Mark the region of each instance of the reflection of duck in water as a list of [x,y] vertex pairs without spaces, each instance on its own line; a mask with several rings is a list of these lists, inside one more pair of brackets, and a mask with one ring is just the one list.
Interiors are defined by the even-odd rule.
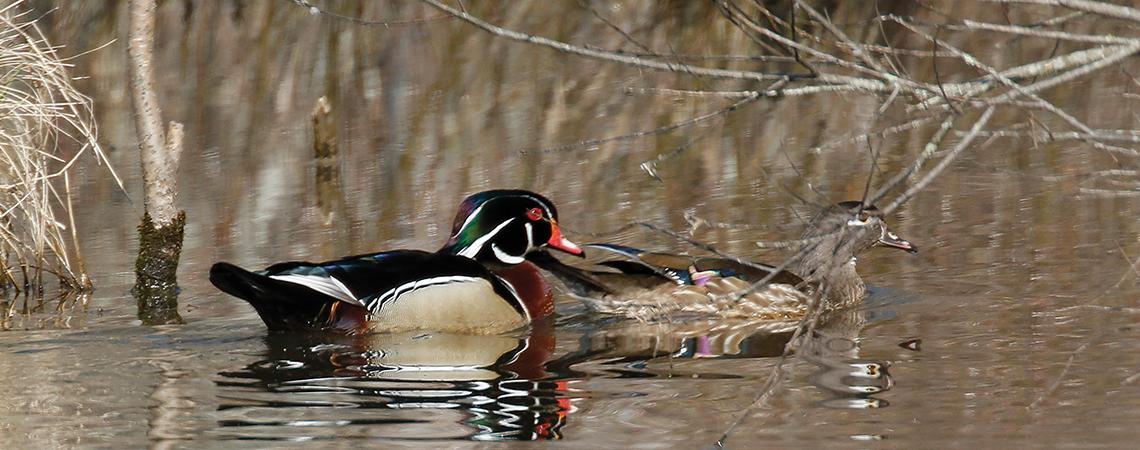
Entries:
[[759,358],[777,356],[781,354],[796,325],[794,321],[752,321],[728,319],[677,322],[648,322],[624,321],[588,327],[579,340],[581,346],[571,355],[563,356],[574,359],[578,362],[589,360],[612,359],[623,361],[651,360],[659,358]]
[[[298,434],[307,439],[329,432],[340,436],[358,430],[371,436],[391,432],[394,438],[441,437],[487,440],[522,440],[558,438],[568,414],[573,410],[569,382],[549,376],[543,368],[555,346],[548,321],[537,323],[531,335],[469,335],[417,332],[355,336],[307,336],[276,334],[268,336],[269,357],[242,370],[220,374],[228,380],[218,383],[231,389],[224,395],[230,402],[221,406],[226,419],[221,424],[240,437],[253,439]],[[294,426],[303,420],[309,427]]]
[[505,377],[535,379],[547,376],[542,367],[556,348],[551,320],[544,320],[533,324],[531,332],[497,335],[474,335],[438,332],[409,332],[373,334],[354,337],[351,341],[350,351],[341,353],[332,363],[337,366],[338,374],[364,376],[375,379],[439,381],[459,381],[492,380]]
[[[494,380],[503,376],[497,370],[508,370],[528,351],[546,353],[545,349],[530,346],[527,339],[506,335],[468,335],[444,333],[404,332],[391,334],[373,334],[367,336],[369,350],[365,352],[352,352],[338,357],[332,364],[339,366],[341,375],[353,373],[375,379],[439,381],[457,381]],[[515,368],[527,372],[534,372],[542,367],[528,367],[525,362]]]
[[[782,356],[800,323],[796,321],[762,321],[723,318],[711,320],[695,320],[679,322],[653,322],[618,321],[582,330],[580,349],[547,364],[548,370],[561,372],[570,367],[592,368],[610,376],[639,378],[649,376],[717,378],[735,378],[732,373],[692,372],[694,365],[675,366],[672,361],[679,359],[715,358],[721,359],[770,358]],[[884,361],[862,358],[859,354],[859,336],[866,319],[866,311],[856,308],[826,311],[813,330],[798,337],[793,353],[818,368],[808,380],[831,395],[819,403],[823,406],[841,408],[869,408],[886,406],[886,402],[874,396],[892,388],[893,382]],[[565,329],[591,326],[568,324]]]
[[864,311],[849,307],[849,309],[829,311],[823,314],[817,327],[797,345],[798,355],[819,368],[809,377],[812,384],[829,392],[831,397],[820,402],[822,406],[844,409],[864,409],[886,407],[887,402],[874,396],[889,390],[893,387],[893,379],[888,371],[889,364],[885,361],[864,358],[859,355],[859,335],[866,321]]
[[[829,207],[815,218],[803,236],[804,246],[785,271],[769,265],[719,258],[647,252],[638,249],[610,244],[594,244],[589,247],[619,255],[622,259],[602,262],[599,269],[583,269],[565,264],[544,252],[534,252],[527,257],[561,279],[595,311],[653,321],[668,318],[683,318],[712,316],[755,319],[798,319],[804,315],[810,297],[821,284],[826,286],[829,310],[857,305],[866,295],[866,289],[855,268],[856,255],[874,246],[884,246],[915,252],[915,247],[889,230],[877,208],[853,200]],[[752,286],[763,280],[767,285]]]

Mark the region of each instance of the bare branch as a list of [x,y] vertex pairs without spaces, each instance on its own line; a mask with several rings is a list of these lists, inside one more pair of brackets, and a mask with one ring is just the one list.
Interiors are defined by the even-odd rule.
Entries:
[[900,206],[924,188],[952,163],[961,152],[967,148],[978,135],[981,130],[988,123],[994,112],[995,107],[989,107],[982,114],[974,123],[969,133],[965,136],[951,149],[949,153],[942,157],[938,164],[925,174],[921,179],[893,201],[882,210],[884,214],[889,214]]
[[[644,130],[628,134],[588,140],[538,150],[538,152],[545,153],[555,152],[575,148],[594,146],[609,142],[634,139],[651,135],[661,134],[721,116],[763,97],[755,95],[741,99],[726,107],[715,111],[664,126],[649,130]],[[532,151],[520,150],[520,154],[527,154]]]
[[868,203],[874,204],[886,195],[889,191],[898,187],[907,179],[914,175],[936,151],[951,128],[956,117],[954,116],[947,116],[942,122],[940,127],[932,136],[928,141],[923,150],[911,165],[908,166],[906,170],[900,171],[872,195],[869,196]]
[[[1059,132],[1047,133],[1040,131],[1009,130],[981,131],[978,136],[987,137],[1031,138],[1052,141],[1086,140],[1091,139],[1132,143],[1140,143],[1140,130],[1118,130],[1096,129],[1092,135],[1078,132]],[[966,134],[963,132],[955,132],[960,135]]]
[[434,22],[453,19],[447,15],[442,15],[437,17],[433,17],[410,19],[400,19],[368,20],[336,13],[320,8],[305,0],[293,0],[293,2],[299,6],[307,8],[313,15],[317,14],[358,25],[365,26],[377,26],[386,28],[402,26],[422,25]]
[[1069,41],[1112,45],[1121,44],[1136,44],[1139,40],[1129,38],[1107,35],[1091,35],[1066,32],[1036,29],[1018,26],[987,23],[967,19],[962,21],[965,29],[970,30],[986,30],[1028,36]]
[[784,75],[699,67],[680,63],[655,61],[606,51],[593,50],[559,41],[506,29],[489,23],[469,14],[446,5],[438,0],[421,0],[427,4],[499,37],[521,42],[544,46],[561,52],[640,67],[671,72],[679,72],[698,76],[759,81],[772,81],[784,78]]
[[795,0],[795,4],[800,8],[805,10],[808,14],[825,28],[829,32],[835,36],[858,58],[867,66],[881,73],[891,73],[885,68],[863,51],[860,46],[851,39],[829,20],[809,5],[800,0]]
[[[889,73],[882,72],[847,61],[827,53],[798,43],[784,37],[766,28],[759,26],[748,20],[738,21],[747,25],[749,29],[790,48],[794,48],[827,62],[871,76],[882,79],[883,83],[898,84],[917,92],[926,91],[927,95],[934,94],[932,87],[915,81],[898,77]],[[821,81],[832,83],[842,83],[844,79],[850,77],[842,77],[832,74],[820,73],[817,78]]]
[[[997,74],[1010,79],[1036,77],[1061,72],[1080,65],[1082,70],[1094,63],[1098,64],[1090,72],[1102,66],[1102,61],[1110,57],[1115,60],[1127,56],[1126,48],[1117,46],[1111,47],[1098,47],[1090,49],[1077,51],[1048,59],[1003,70]],[[948,95],[955,97],[968,97],[980,95],[996,86],[992,77],[987,75],[980,80],[962,83],[950,83],[945,85]],[[1046,80],[1024,87],[1027,92],[1036,92],[1089,72],[1080,72],[1072,75],[1065,73],[1066,77],[1058,81]],[[930,107],[939,104],[944,100],[940,97],[933,97],[909,108],[908,111]],[[1123,57],[1118,55],[1124,53]]]
[[1140,22],[1140,10],[1124,6],[1086,0],[986,0],[993,3],[1014,4],[1031,4],[1062,7],[1103,16],[1127,20],[1135,22]]

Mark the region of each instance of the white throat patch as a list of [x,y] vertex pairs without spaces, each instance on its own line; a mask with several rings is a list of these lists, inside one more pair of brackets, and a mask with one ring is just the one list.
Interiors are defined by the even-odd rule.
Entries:
[[527,222],[524,225],[527,241],[527,245],[522,255],[511,255],[500,249],[496,244],[492,243],[491,246],[493,252],[497,259],[505,264],[520,264],[525,261],[525,255],[531,251],[534,247],[533,236],[533,227],[531,223]]
[[520,264],[525,261],[525,257],[511,255],[503,251],[495,244],[491,244],[492,251],[497,259],[502,262],[506,264]]

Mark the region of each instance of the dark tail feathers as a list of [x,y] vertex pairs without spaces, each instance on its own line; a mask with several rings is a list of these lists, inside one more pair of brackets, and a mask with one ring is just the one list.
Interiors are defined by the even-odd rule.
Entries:
[[338,320],[344,317],[333,317],[338,308],[333,308],[337,300],[303,286],[279,280],[248,271],[235,265],[219,261],[210,268],[209,280],[222,291],[246,301],[253,307],[270,330],[308,331],[335,328],[341,325]]

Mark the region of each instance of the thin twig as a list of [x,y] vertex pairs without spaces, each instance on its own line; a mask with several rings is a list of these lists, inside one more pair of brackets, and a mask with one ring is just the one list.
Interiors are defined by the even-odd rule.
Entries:
[[938,129],[929,140],[913,163],[909,165],[906,169],[897,173],[887,182],[882,185],[874,194],[869,197],[868,202],[874,204],[884,197],[889,191],[901,186],[902,182],[909,178],[921,168],[929,158],[934,155],[943,140],[950,130],[956,117],[954,116],[947,116],[943,121]]
[[964,30],[983,30],[1020,35],[1067,41],[1113,45],[1122,44],[1136,44],[1139,40],[1130,38],[1108,35],[1094,35],[1038,29],[1018,26],[987,23],[966,19],[962,21]]
[[451,20],[452,16],[444,15],[440,16],[414,19],[384,20],[369,20],[356,17],[338,14],[316,6],[305,0],[293,0],[293,2],[299,6],[307,8],[311,14],[324,16],[362,26],[377,26],[386,28],[404,26],[422,25],[445,20]]
[[995,109],[993,106],[985,110],[982,114],[974,123],[969,133],[965,136],[928,172],[916,183],[909,188],[903,194],[896,198],[888,205],[882,209],[883,214],[889,214],[911,198],[931,182],[955,160],[958,155],[970,145],[989,121],[993,114]]
[[520,155],[534,152],[543,153],[549,153],[584,147],[591,147],[610,142],[634,139],[668,132],[705,121],[731,112],[763,97],[755,95],[739,100],[724,108],[715,111],[660,127],[648,130],[644,130],[632,133],[602,138],[585,140],[567,144],[535,150],[519,150]]
[[1119,19],[1128,20],[1134,22],[1140,22],[1140,10],[1125,6],[1086,0],[984,0],[992,3],[1031,4],[1062,7],[1084,12]]
[[760,81],[783,79],[784,75],[778,74],[707,68],[672,62],[655,61],[606,51],[594,50],[551,39],[507,29],[494,25],[460,10],[450,7],[438,0],[420,0],[427,4],[499,37],[521,42],[547,47],[561,52],[640,67],[671,72],[679,72],[699,76]]

